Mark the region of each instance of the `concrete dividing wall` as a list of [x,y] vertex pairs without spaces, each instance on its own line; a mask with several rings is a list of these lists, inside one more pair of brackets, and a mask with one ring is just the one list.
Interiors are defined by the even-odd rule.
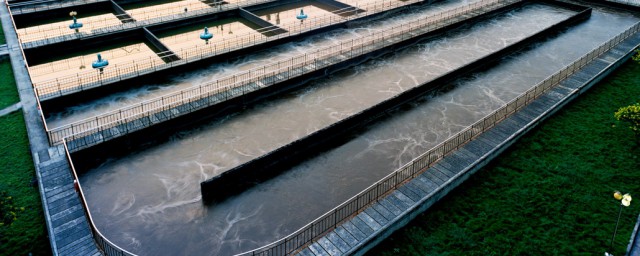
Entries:
[[348,13],[353,13],[363,11],[365,10],[363,10],[347,4],[333,0],[316,0],[316,1],[326,5],[334,7],[338,9],[338,10],[349,11]]
[[165,45],[152,33],[145,27],[146,28],[143,28],[145,39],[146,37],[147,41],[155,47],[157,51],[158,56],[162,58],[164,61],[168,62],[173,61],[181,59]]
[[[461,76],[495,63],[503,57],[544,38],[570,25],[589,18],[592,10],[583,6],[582,11],[561,22],[492,54],[472,62],[458,69],[449,72],[431,81],[404,92],[363,111],[281,147],[253,160],[232,169],[201,183],[201,190],[204,201],[220,201],[231,195],[241,192],[257,183],[261,182],[278,174],[290,166],[331,147],[341,141],[348,135],[385,116],[385,113],[417,98],[424,94]],[[476,18],[475,20],[512,9],[517,6],[510,6]]]
[[275,35],[285,33],[288,31],[284,29],[283,29],[276,25],[271,23],[242,8],[239,8],[239,15],[243,18],[257,25],[261,28],[270,28],[268,32],[264,32],[269,35]]
[[132,17],[119,5],[114,1],[112,0],[110,2],[116,15],[123,23],[130,22],[135,22],[136,20]]
[[590,4],[598,6],[605,6],[614,8],[622,10],[636,12],[640,12],[640,6],[625,4],[617,2],[602,0],[575,0],[578,2],[582,2],[586,4]]

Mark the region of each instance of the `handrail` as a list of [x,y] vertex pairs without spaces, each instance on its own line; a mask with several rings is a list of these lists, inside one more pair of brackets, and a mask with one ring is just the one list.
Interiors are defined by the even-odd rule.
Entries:
[[[78,5],[95,3],[102,2],[108,2],[108,0],[75,0],[73,1],[40,1],[38,2],[32,1],[20,3],[10,3],[12,4],[7,3],[7,6],[15,10],[15,14],[21,14],[54,9],[69,7]],[[36,5],[37,5],[47,3],[43,8],[41,5],[39,9]],[[35,6],[28,6],[33,5]]]
[[[81,39],[87,37],[93,37],[112,32],[123,30],[128,30],[170,22],[176,21],[181,19],[198,17],[237,9],[244,7],[256,5],[275,1],[277,0],[247,0],[241,2],[230,4],[221,5],[217,8],[213,7],[201,9],[191,10],[184,12],[163,16],[159,16],[154,18],[144,19],[92,29],[93,30],[87,32],[83,31],[78,33],[60,35],[53,37],[46,35],[34,36],[29,41],[21,40],[21,43],[25,44],[28,48],[37,47],[68,40]],[[130,15],[132,15],[128,12],[126,13]]]
[[[250,251],[237,254],[241,256],[250,255],[288,255],[295,252],[304,246],[360,211],[400,185],[421,173],[438,160],[467,142],[505,118],[523,107],[558,83],[589,63],[594,59],[615,46],[620,42],[640,30],[640,21],[610,40],[597,47],[577,60],[558,71],[497,110],[452,136],[367,188],[293,233],[272,243]],[[121,248],[106,238],[97,228],[93,220],[67,146],[66,138],[63,138],[62,143],[74,177],[74,182],[77,182],[79,196],[86,215],[95,241],[104,254],[108,256],[115,255],[136,255]]]
[[67,160],[71,170],[76,191],[82,204],[84,212],[87,217],[87,221],[89,224],[94,240],[104,255],[110,256],[114,255],[123,256],[134,256],[136,255],[118,246],[105,237],[98,229],[95,225],[84,195],[83,190],[81,185],[75,168],[69,151],[65,140],[63,140],[63,143]]
[[558,71],[497,110],[452,136],[426,152],[339,205],[293,233],[272,243],[251,251],[238,254],[238,256],[253,255],[290,255],[317,238],[333,229],[339,224],[355,215],[401,185],[425,171],[436,162],[504,119],[522,108],[557,84],[583,67],[602,54],[615,46],[620,42],[640,30],[640,21],[612,39],[595,48],[577,60]]
[[[497,8],[507,3],[518,2],[513,0],[483,0],[468,5],[441,12],[432,16],[425,17],[364,36],[360,36],[342,42],[338,45],[327,46],[306,54],[302,54],[271,64],[266,65],[225,77],[212,82],[194,86],[156,98],[108,112],[48,130],[49,140],[52,145],[58,143],[63,138],[75,140],[87,135],[106,130],[119,125],[186,104],[207,99],[205,103],[200,102],[193,110],[200,109],[245,94],[254,90],[256,85],[264,87],[323,68],[341,61],[341,56],[353,58],[396,43],[388,39],[396,37],[409,38],[446,26],[453,23],[453,18],[484,8]],[[71,150],[79,150],[89,145],[84,144],[80,145],[75,143]],[[424,28],[428,30],[408,36],[408,31],[419,31]],[[127,133],[144,127],[127,127]],[[185,113],[171,113],[174,117]],[[210,99],[218,94],[215,100]],[[303,69],[310,66],[312,69]]]
[[425,1],[423,0],[391,1],[387,0],[379,0],[366,5],[372,9],[359,12],[354,8],[355,15],[344,17],[338,17],[334,14],[329,14],[307,19],[304,23],[294,22],[280,26],[288,32],[272,36],[265,36],[259,33],[251,32],[238,35],[232,39],[226,39],[220,42],[199,46],[195,46],[174,50],[181,59],[167,63],[158,64],[147,59],[135,60],[110,66],[101,73],[97,72],[91,72],[69,75],[34,83],[34,87],[38,87],[42,100],[88,89],[161,70],[181,65],[227,53],[240,49],[261,44],[304,33],[320,28],[343,23],[351,20],[402,7],[419,2]]

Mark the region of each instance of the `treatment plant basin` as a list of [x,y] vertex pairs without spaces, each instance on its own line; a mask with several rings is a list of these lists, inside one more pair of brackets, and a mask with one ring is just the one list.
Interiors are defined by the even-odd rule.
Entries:
[[195,11],[210,8],[212,7],[202,1],[196,0],[159,0],[154,1],[142,1],[129,4],[123,4],[122,7],[127,13],[137,20],[145,20],[172,15],[185,13],[185,11]]
[[[205,47],[218,47],[218,50],[225,45],[217,44],[217,42],[232,41],[240,35],[245,36],[249,35],[255,38],[260,38],[265,36],[258,32],[259,26],[242,18],[224,18],[195,24],[174,29],[170,29],[155,33],[162,43],[174,51],[179,57],[184,58],[186,57],[182,49],[191,49],[196,46]],[[204,26],[208,28],[209,32],[213,34],[213,38],[209,40],[209,46],[206,45],[204,41],[199,39],[199,36],[203,31]],[[197,49],[192,52],[198,52]]]
[[[43,18],[31,19],[20,22],[16,22],[17,29],[17,33],[23,43],[72,34],[77,32],[68,26],[73,23],[71,16],[67,13],[60,13],[59,11],[57,16],[48,18]],[[77,12],[77,20],[83,24],[83,27],[78,30],[78,32],[92,31],[93,30],[122,24],[122,21],[110,10],[97,10],[86,12]]]
[[107,59],[112,67],[123,64],[128,64],[132,62],[144,60],[153,63],[160,64],[164,62],[148,44],[142,41],[135,41],[123,42],[115,44],[87,50],[71,52],[59,52],[50,54],[46,56],[40,56],[38,62],[33,61],[30,65],[29,70],[33,84],[40,82],[76,74],[98,72],[91,68],[91,63],[97,59],[97,54],[100,53],[103,58]]
[[[528,5],[484,22],[480,22],[378,58],[310,83],[302,89],[194,129],[177,133],[171,140],[131,154],[125,157],[111,159],[82,175],[81,182],[96,225],[106,237],[125,249],[144,255],[202,254],[209,255],[228,255],[259,247],[286,235],[309,222],[421,153],[495,109],[601,43],[638,21],[637,17],[595,9],[591,18],[527,50],[504,59],[501,64],[488,70],[461,78],[438,92],[425,97],[410,108],[395,112],[385,120],[371,126],[353,139],[237,196],[213,205],[202,205],[198,183],[292,140],[309,133],[466,63],[472,59],[492,52],[569,16],[573,12],[544,5]],[[310,41],[334,40],[344,34],[365,33],[385,24],[420,16],[419,10],[359,27],[340,30],[310,39]],[[196,84],[224,73],[203,69],[180,75],[175,79],[187,84]],[[287,44],[290,52],[305,52],[310,44],[304,42]],[[222,66],[230,69],[248,65],[253,59],[240,59]],[[84,111],[101,111],[99,107],[83,106]],[[48,118],[74,116],[59,112]],[[116,104],[102,101],[102,105]],[[450,8],[444,4],[438,8]]]

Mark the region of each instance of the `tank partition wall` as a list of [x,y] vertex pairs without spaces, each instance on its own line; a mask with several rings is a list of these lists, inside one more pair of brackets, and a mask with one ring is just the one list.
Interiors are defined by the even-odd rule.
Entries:
[[596,5],[607,6],[627,11],[640,12],[640,1],[638,0],[576,0],[579,2],[583,2]]
[[[110,2],[101,2],[93,4],[85,5],[74,7],[61,8],[45,12],[34,13],[30,13],[19,15],[12,15],[17,26],[16,31],[21,42],[36,41],[43,37],[56,38],[75,38],[79,35],[91,30],[122,24],[124,17],[116,11]],[[76,31],[68,26],[73,23],[72,18],[69,14],[76,11],[76,17],[83,26]]]
[[35,12],[41,12],[74,6],[78,6],[85,5],[102,2],[108,2],[108,0],[78,0],[56,1],[40,1],[36,0],[32,1],[15,1],[9,0],[6,1],[8,6],[16,15]]
[[[273,27],[266,28],[241,18],[237,10],[209,16],[205,19],[190,19],[178,24],[169,24],[146,28],[140,30],[126,31],[112,35],[108,40],[115,37],[122,38],[134,33],[139,33],[145,35],[145,40],[157,49],[156,53],[168,63],[179,60],[185,56],[181,49],[197,48],[206,46],[205,42],[199,38],[204,26],[210,25],[210,31],[215,34],[209,45],[225,41],[235,40],[239,34],[255,37],[268,37],[264,33],[278,30]],[[135,58],[135,56],[129,56],[126,60],[111,64],[101,73],[88,70],[78,70],[74,73],[52,73],[68,69],[67,61],[57,61],[43,64],[31,61],[30,71],[34,86],[41,100],[48,100],[59,96],[73,94],[93,87],[83,87],[79,88],[74,84],[67,84],[65,86],[55,87],[51,92],[39,85],[42,81],[54,81],[61,82],[60,77],[76,77],[78,83],[84,83],[84,77],[96,77],[114,82],[120,82],[123,74],[131,74],[135,77],[139,75],[141,69],[152,69],[165,63],[147,57]],[[72,52],[76,51],[76,45],[70,43],[52,45],[26,50],[26,55],[31,59],[36,59],[54,50],[67,49]],[[111,43],[99,41],[104,37],[82,40],[82,48],[90,49],[104,45],[108,45]],[[228,24],[219,24],[223,20],[235,19],[234,27],[241,26],[243,29],[232,34]],[[190,33],[174,35],[170,31],[180,31],[186,29],[191,29]],[[193,63],[194,56],[186,55],[189,60],[182,61],[181,64]],[[216,32],[218,24],[221,29],[227,28],[228,33],[222,34]],[[42,78],[43,69],[49,77]],[[165,66],[173,67],[173,63]],[[197,60],[202,56],[195,56]]]
[[[106,38],[85,40],[82,45],[58,45],[56,48],[50,47],[27,50],[25,54],[30,65],[29,70],[32,82],[35,84],[39,82],[57,78],[61,75],[75,75],[80,77],[84,74],[94,74],[100,76],[105,76],[110,74],[103,74],[91,68],[91,63],[97,59],[96,55],[99,53],[110,62],[110,66],[137,60],[143,59],[152,65],[160,65],[166,62],[157,54],[167,51],[151,40],[151,37],[146,37],[143,30],[137,30],[115,35],[106,42],[102,41]],[[62,90],[69,90],[69,88],[59,88]]]
[[635,25],[571,63],[495,111],[449,138],[367,188],[293,233],[273,243],[254,250],[238,254],[242,256],[255,255],[289,255],[296,252],[350,218],[409,180],[418,176],[445,156],[451,153],[480,134],[490,129],[499,122],[518,111],[580,69],[630,36],[640,31],[640,22]]
[[154,65],[143,60],[134,62],[124,63],[117,66],[113,65],[105,69],[103,75],[96,73],[89,73],[81,75],[70,75],[34,84],[41,99],[45,100],[118,82],[128,79],[145,75],[213,57],[223,58],[232,54],[237,54],[255,49],[259,47],[265,47],[301,37],[311,33],[316,33],[339,26],[345,26],[349,22],[370,18],[373,15],[392,10],[397,11],[415,4],[422,4],[424,1],[416,0],[402,2],[394,0],[380,0],[360,8],[366,11],[362,13],[354,12],[354,15],[342,16],[334,14],[309,18],[302,23],[298,21],[287,24],[281,24],[279,27],[289,32],[267,37],[262,37],[255,34],[243,34],[218,43],[178,49],[171,49],[180,56],[181,60],[159,65]]
[[34,48],[46,45],[59,43],[66,41],[80,40],[86,37],[105,36],[119,31],[136,29],[141,27],[161,24],[178,21],[182,19],[193,18],[197,18],[218,13],[237,9],[241,7],[274,2],[278,0],[247,0],[231,4],[220,5],[216,8],[211,8],[196,10],[189,10],[185,13],[183,8],[181,13],[169,15],[165,14],[159,14],[152,11],[144,12],[132,17],[139,20],[133,22],[129,22],[91,30],[85,30],[81,33],[77,33],[72,36],[64,36],[52,37],[45,35],[36,36],[32,34],[33,41],[26,41],[19,38],[20,42],[23,44],[24,48]]
[[[211,106],[219,109],[223,109],[238,103],[248,102],[277,93],[288,88],[290,84],[299,85],[292,78],[302,81],[318,73],[323,74],[325,69],[337,64],[336,69],[355,63],[354,58],[362,56],[369,57],[378,50],[405,40],[413,38],[432,31],[441,31],[485,13],[475,13],[481,9],[488,13],[505,9],[522,1],[496,0],[485,0],[442,12],[438,15],[422,18],[411,23],[402,24],[386,30],[348,40],[339,45],[325,47],[311,53],[303,54],[268,65],[250,70],[209,83],[193,87],[127,107],[47,131],[51,144],[59,144],[62,138],[67,138],[70,150],[73,152],[144,129],[190,113],[197,118],[196,111],[201,110],[210,113],[212,108],[204,109]],[[129,139],[136,136],[132,134],[123,140]]]
[[117,17],[124,23],[129,22],[133,22],[137,21],[119,5],[114,1],[112,0],[110,0],[110,2],[114,10],[117,13]]
[[144,35],[148,42],[152,44],[155,48],[159,50],[159,52],[157,52],[158,56],[166,62],[169,62],[179,60],[180,58],[172,51],[165,45],[152,33],[145,27],[146,28],[143,28]]
[[[100,2],[93,4],[63,8],[45,12],[30,13],[19,15],[14,15],[18,29],[18,37],[21,43],[30,42],[36,42],[44,38],[50,39],[48,43],[53,43],[83,38],[91,35],[91,31],[95,31],[114,26],[122,25],[123,23],[132,21],[129,15],[120,13],[117,7],[110,2]],[[72,11],[76,13],[76,17],[83,26],[75,30],[68,28],[72,21],[70,14]]]
[[[418,175],[420,171],[433,164],[441,157],[467,142],[480,133],[490,128],[501,119],[516,111],[535,98],[594,59],[626,38],[640,31],[640,24],[637,24],[604,44],[583,56],[575,62],[565,67],[536,86],[483,119],[445,141],[408,164],[392,173],[332,210],[295,232],[269,245],[241,254],[245,255],[286,255],[294,252],[328,231],[354,214],[362,210],[369,204],[376,201],[383,195],[409,179]],[[90,210],[84,205],[95,240],[106,255],[132,255],[110,242],[98,231],[91,218]],[[81,184],[78,184],[80,200],[85,201],[82,193]],[[61,144],[66,145],[65,140]]]
[[[425,171],[428,167],[432,166],[440,159],[471,140],[508,116],[514,113],[589,63],[630,36],[640,31],[640,22],[636,24],[617,36],[606,42],[560,70],[543,81],[477,122],[449,138],[402,167],[362,191],[303,227],[281,239],[263,247],[243,253],[238,255],[289,255],[294,253],[341,223],[347,220],[401,185]],[[86,214],[95,240],[98,245],[106,255],[132,255],[111,242],[101,234],[93,222],[90,209],[86,205],[82,187],[77,177],[76,170],[73,166],[72,158],[83,160],[77,155],[83,152],[72,153],[65,147],[66,153],[69,158],[79,190],[78,194],[81,199]],[[66,146],[66,140],[61,143]]]
[[266,36],[271,36],[279,34],[286,33],[287,31],[273,24],[269,21],[265,20],[246,10],[242,8],[239,8],[239,15],[243,18],[250,21],[255,24],[259,25],[261,27],[258,31],[262,33]]
[[585,7],[572,5],[572,9],[581,9],[580,12],[537,33],[521,40],[513,43],[498,51],[475,60],[457,69],[448,72],[432,80],[407,90],[395,96],[310,134],[262,155],[241,165],[235,167],[201,183],[201,191],[203,200],[207,202],[221,201],[279,174],[293,165],[341,142],[355,132],[366,128],[367,124],[386,118],[388,112],[398,108],[420,97],[426,93],[444,85],[462,76],[467,75],[477,70],[486,68],[493,65],[506,56],[566,28],[590,17],[592,9]]

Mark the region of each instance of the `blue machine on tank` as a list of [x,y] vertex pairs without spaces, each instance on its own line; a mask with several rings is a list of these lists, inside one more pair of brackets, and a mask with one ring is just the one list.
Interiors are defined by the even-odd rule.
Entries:
[[73,23],[69,25],[69,28],[75,30],[75,32],[79,32],[79,28],[83,27],[83,24],[81,22],[77,22],[76,16],[78,12],[72,11],[68,14],[73,18]]
[[204,32],[200,34],[200,39],[205,40],[206,44],[208,44],[208,42],[212,37],[213,39],[213,34],[209,32],[207,27],[204,27]]
[[306,19],[308,18],[308,15],[304,13],[303,9],[301,9],[299,14],[296,17],[297,19],[301,21],[301,23]]
[[103,69],[109,65],[109,64],[108,60],[104,59],[102,59],[101,54],[98,53],[97,56],[97,61],[94,61],[92,64],[92,68],[97,69],[99,69],[101,75],[103,73]]

